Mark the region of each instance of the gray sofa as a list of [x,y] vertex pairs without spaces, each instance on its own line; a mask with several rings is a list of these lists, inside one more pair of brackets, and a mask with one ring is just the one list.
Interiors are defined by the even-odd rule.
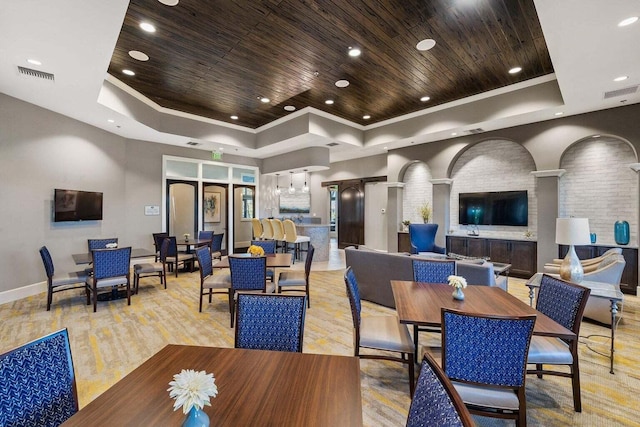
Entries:
[[[390,283],[391,280],[413,280],[413,269],[412,264],[414,257],[407,253],[390,253],[363,248],[347,247],[345,251],[346,267],[351,266],[357,279],[361,298],[391,308],[396,308]],[[506,291],[507,278],[503,276],[496,278],[492,262],[467,261],[457,261],[457,274],[464,277],[470,285],[498,286]]]

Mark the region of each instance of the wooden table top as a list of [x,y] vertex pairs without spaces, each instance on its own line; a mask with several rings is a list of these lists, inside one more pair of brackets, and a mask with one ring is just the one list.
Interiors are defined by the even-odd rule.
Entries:
[[177,245],[190,246],[199,246],[208,245],[211,241],[211,239],[191,238],[187,240],[183,239],[176,239],[176,243]]
[[533,334],[543,336],[553,336],[572,340],[576,339],[576,335],[553,320],[498,287],[480,286],[469,286],[464,289],[465,301],[459,301],[452,298],[453,288],[447,284],[435,284],[406,281],[390,281],[396,304],[396,310],[401,323],[429,326],[441,326],[441,308],[448,308],[473,313],[518,316],[535,314],[537,316],[534,328]]
[[[139,248],[133,248],[131,252],[131,258],[136,258],[155,257],[155,252],[151,251],[147,249]],[[72,257],[76,265],[84,264],[88,264],[92,261],[91,257],[91,253],[83,253],[81,254],[72,254]]]
[[181,409],[173,411],[174,400],[169,397],[169,382],[183,369],[203,370],[214,375],[218,391],[217,397],[211,399],[211,405],[202,408],[209,416],[212,426],[246,426],[250,425],[283,426],[362,426],[362,412],[359,359],[354,357],[225,348],[168,345],[65,422],[63,426],[177,426],[186,418]]
[[[290,267],[292,262],[292,253],[277,253],[275,254],[266,254],[266,268],[283,268]],[[213,264],[213,268],[229,268],[229,264],[228,257],[224,257],[217,263]],[[234,254],[234,256],[248,257],[252,256],[249,254]]]

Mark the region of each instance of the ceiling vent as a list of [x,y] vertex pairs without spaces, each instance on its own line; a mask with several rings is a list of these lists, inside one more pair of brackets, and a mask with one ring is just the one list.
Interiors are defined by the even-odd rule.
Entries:
[[340,145],[338,144],[340,143],[332,142],[325,145],[329,146],[327,147],[332,147]]
[[53,81],[55,80],[54,75],[54,74],[32,69],[20,66],[18,66],[19,75],[20,74],[29,77],[33,77],[46,80]]
[[638,89],[638,85],[634,85],[636,86],[631,86],[629,87],[611,91],[607,92],[604,93],[604,99],[608,99],[620,96],[631,95],[629,94],[634,94],[636,93]]
[[469,134],[477,134],[485,132],[485,130],[481,128],[477,128],[473,129],[470,129],[468,130]]
[[191,141],[190,141],[186,143],[187,145],[192,146],[198,146],[202,144],[197,142]]

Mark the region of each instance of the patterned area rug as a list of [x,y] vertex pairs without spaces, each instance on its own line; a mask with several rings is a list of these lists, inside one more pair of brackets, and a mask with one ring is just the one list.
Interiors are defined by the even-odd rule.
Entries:
[[[155,279],[142,279],[139,294],[132,297],[132,306],[126,306],[126,300],[99,302],[97,312],[85,304],[83,291],[71,291],[54,295],[53,310],[46,312],[46,295],[42,294],[0,306],[1,353],[21,344],[66,326],[69,330],[81,408],[167,344],[180,344],[233,347],[233,338],[226,296],[214,295],[211,305],[205,300],[202,313],[198,312],[199,277],[197,272],[169,277],[167,291],[160,287]],[[530,426],[637,426],[640,414],[636,403],[640,382],[639,298],[626,296],[624,308],[624,319],[617,328],[615,375],[609,374],[609,329],[585,321],[582,325],[580,351],[583,413],[573,411],[570,379],[546,376],[542,380],[530,375],[527,379],[528,422]],[[314,271],[311,275],[311,308],[307,311],[303,352],[346,355],[353,355],[352,320],[341,271]],[[397,363],[374,360],[361,360],[361,373],[364,424],[368,426],[400,426],[405,424],[410,401],[406,368]],[[528,303],[528,291],[522,280],[510,279],[510,292]],[[393,311],[364,301],[362,315],[393,314]],[[500,426],[515,425],[511,422],[475,416],[478,426]],[[439,336],[421,336],[421,345],[439,341]],[[173,404],[167,395],[167,405]]]

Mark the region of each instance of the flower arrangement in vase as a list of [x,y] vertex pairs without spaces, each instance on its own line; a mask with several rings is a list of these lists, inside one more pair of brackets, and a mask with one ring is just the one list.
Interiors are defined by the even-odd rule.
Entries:
[[420,206],[418,210],[420,215],[423,220],[424,223],[429,223],[431,216],[432,212],[432,208],[428,202],[425,202],[424,204]]
[[182,236],[184,236],[185,241],[188,241],[190,237],[190,234],[188,233],[186,233]]
[[467,283],[465,278],[461,276],[449,275],[447,279],[450,286],[454,287],[454,291],[452,295],[454,299],[459,300],[464,300],[464,294],[461,290],[467,287]]
[[411,223],[410,220],[404,220],[402,221],[403,231],[407,231],[410,224]]
[[168,390],[170,397],[175,399],[174,407],[174,411],[182,407],[183,413],[188,415],[182,426],[196,427],[194,426],[205,427],[209,426],[209,419],[207,414],[201,410],[205,406],[211,406],[210,397],[216,397],[218,392],[214,377],[212,373],[208,374],[204,371],[186,370],[183,369],[180,373],[173,376],[174,380],[169,383],[170,387]]
[[265,254],[264,249],[260,246],[256,245],[252,245],[248,248],[247,252],[253,256],[262,256]]

